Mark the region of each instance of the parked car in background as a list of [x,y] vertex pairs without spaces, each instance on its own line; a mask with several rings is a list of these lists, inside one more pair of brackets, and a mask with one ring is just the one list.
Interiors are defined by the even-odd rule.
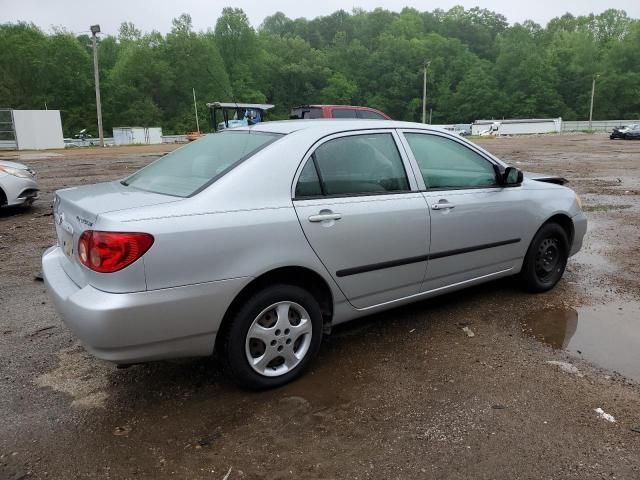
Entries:
[[614,128],[610,135],[610,139],[614,139],[618,138],[623,139],[625,138],[627,132],[631,130],[640,128],[640,124],[632,124],[632,125],[617,127]]
[[636,124],[629,128],[625,133],[623,138],[629,140],[636,140],[640,139],[640,124]]
[[441,127],[448,131],[462,136],[466,136],[471,135],[472,130],[471,129],[471,124],[452,124],[448,125],[444,125]]
[[554,177],[529,177],[458,135],[422,124],[390,121],[309,121],[264,122],[208,135],[166,155],[123,180],[61,190],[55,194],[53,215],[58,243],[43,254],[43,272],[47,290],[63,320],[94,356],[121,364],[185,356],[205,356],[219,351],[232,378],[246,388],[277,387],[298,377],[318,351],[324,333],[337,324],[383,310],[502,277],[517,275],[526,289],[539,293],[553,288],[562,276],[569,257],[580,250],[587,224],[578,196]]
[[390,117],[378,110],[369,107],[342,105],[304,105],[292,108],[290,116],[291,119],[309,119],[330,118],[369,119],[390,120]]
[[466,136],[471,135],[472,131],[472,128],[471,124],[456,124],[455,126],[456,130],[459,135]]
[[35,172],[30,168],[22,164],[8,161],[0,161],[0,207],[5,206],[30,206],[38,198],[39,188],[35,178]]

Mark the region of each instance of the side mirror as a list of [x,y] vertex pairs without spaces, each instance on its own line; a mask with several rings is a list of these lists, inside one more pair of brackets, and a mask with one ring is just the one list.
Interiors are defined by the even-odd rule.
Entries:
[[518,169],[514,167],[507,167],[502,177],[503,185],[517,185],[522,183],[523,179],[523,173]]

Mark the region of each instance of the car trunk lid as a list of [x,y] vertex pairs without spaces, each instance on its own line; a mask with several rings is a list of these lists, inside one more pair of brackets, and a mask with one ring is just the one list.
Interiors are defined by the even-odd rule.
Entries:
[[176,197],[138,190],[122,185],[119,181],[72,188],[56,192],[54,200],[54,222],[58,244],[65,254],[61,264],[66,273],[78,286],[83,287],[91,283],[85,267],[81,265],[77,255],[77,248],[79,237],[85,230],[92,229],[96,230],[99,215],[109,212],[133,209],[147,206],[174,202],[180,200]]

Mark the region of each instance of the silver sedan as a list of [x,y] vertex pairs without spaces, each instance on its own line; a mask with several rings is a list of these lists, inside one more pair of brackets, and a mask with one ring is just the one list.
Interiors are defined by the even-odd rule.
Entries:
[[18,163],[6,161],[0,161],[0,207],[5,206],[19,206],[24,205],[29,206],[38,198],[39,188],[35,179],[35,172],[25,165]]
[[556,178],[528,176],[457,135],[420,124],[389,121],[311,120],[263,123],[212,134],[167,155],[123,180],[57,191],[53,206],[58,243],[43,255],[43,271],[48,291],[65,323],[96,357],[123,364],[220,352],[232,379],[249,388],[269,388],[289,382],[302,372],[319,350],[322,337],[334,325],[393,307],[506,276],[517,276],[527,290],[538,293],[553,288],[562,277],[568,258],[580,250],[587,223],[576,194]]

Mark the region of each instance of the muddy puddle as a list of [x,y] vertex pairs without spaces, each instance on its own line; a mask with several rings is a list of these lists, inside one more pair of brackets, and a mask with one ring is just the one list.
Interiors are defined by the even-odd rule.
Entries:
[[576,308],[547,308],[534,312],[523,319],[522,323],[525,333],[556,349],[561,349],[577,354],[598,366],[615,371],[633,380],[640,381],[640,302],[620,302],[609,304]]

